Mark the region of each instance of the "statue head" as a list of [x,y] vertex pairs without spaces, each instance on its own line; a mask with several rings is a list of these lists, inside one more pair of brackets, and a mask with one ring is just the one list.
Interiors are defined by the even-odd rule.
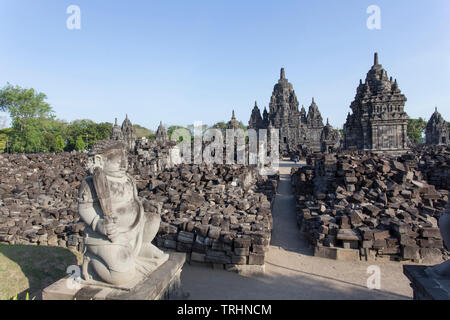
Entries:
[[127,149],[124,143],[120,141],[114,140],[101,140],[94,144],[90,153],[89,152],[88,169],[92,175],[95,168],[98,167],[102,168],[107,175],[118,176],[124,176],[128,169],[128,164]]

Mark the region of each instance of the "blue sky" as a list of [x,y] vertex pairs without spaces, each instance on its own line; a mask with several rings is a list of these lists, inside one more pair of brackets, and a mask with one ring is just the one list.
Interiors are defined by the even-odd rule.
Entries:
[[[155,130],[159,123],[187,125],[197,121],[209,124],[229,119],[234,108],[237,118],[247,124],[255,99],[261,108],[267,106],[281,67],[286,68],[286,76],[293,85],[300,103],[307,108],[314,96],[324,119],[329,118],[332,125],[339,127],[343,125],[360,78],[364,78],[373,62],[373,52],[379,52],[380,62],[391,76],[397,78],[400,88],[408,99],[406,110],[411,117],[430,117],[436,105],[445,119],[450,120],[450,0],[415,1],[407,0],[327,0],[310,1],[216,0],[166,1],[44,0],[0,0],[0,86],[8,82],[25,87],[32,87],[46,94],[58,118],[66,120],[85,119],[113,122],[116,116],[122,122],[127,112],[131,121]],[[366,27],[367,7],[374,4],[381,8],[381,30],[370,30]],[[67,7],[74,4],[81,8],[81,30],[66,29]]]

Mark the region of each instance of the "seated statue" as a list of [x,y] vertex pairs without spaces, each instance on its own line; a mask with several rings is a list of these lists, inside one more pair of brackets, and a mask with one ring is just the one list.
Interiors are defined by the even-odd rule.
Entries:
[[[444,243],[447,250],[450,250],[450,201],[448,201],[445,214],[442,215],[439,220],[439,226]],[[437,278],[443,278],[450,279],[450,259],[440,264],[427,268],[426,271],[428,274]]]
[[[128,165],[126,146],[121,141],[104,140],[94,144],[88,160],[88,167],[91,175],[82,182],[79,189],[78,208],[82,220],[86,223],[84,243],[84,257],[82,275],[85,281],[102,281],[114,285],[121,285],[129,283],[141,274],[148,275],[162,264],[167,261],[169,256],[154,246],[151,242],[158,232],[161,220],[159,212],[146,212],[142,203],[138,197],[136,184],[133,178],[127,173]],[[152,206],[146,205],[146,209]]]

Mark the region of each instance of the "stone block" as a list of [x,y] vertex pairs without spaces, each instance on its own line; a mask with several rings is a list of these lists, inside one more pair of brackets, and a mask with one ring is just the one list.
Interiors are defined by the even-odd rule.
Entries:
[[177,241],[180,242],[188,244],[192,244],[194,241],[194,234],[190,232],[182,231],[181,230],[178,234]]
[[438,264],[443,262],[443,258],[441,250],[436,248],[422,248],[420,249],[420,253],[422,260],[422,262],[426,264]]
[[228,264],[224,266],[226,270],[231,272],[235,272],[242,276],[248,276],[250,277],[264,275],[265,271],[265,265],[248,265],[232,264]]
[[360,255],[359,250],[353,249],[348,249],[332,247],[324,247],[316,246],[314,252],[314,256],[330,259],[336,260],[349,261],[360,261]]
[[264,254],[260,254],[250,253],[248,261],[249,266],[250,265],[264,265],[264,260],[265,256]]

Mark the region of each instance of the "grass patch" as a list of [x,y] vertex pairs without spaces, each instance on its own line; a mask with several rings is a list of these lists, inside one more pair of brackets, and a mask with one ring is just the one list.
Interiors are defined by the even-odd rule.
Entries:
[[31,298],[35,296],[39,299],[41,290],[56,281],[66,276],[66,268],[71,265],[80,265],[82,260],[81,253],[58,247],[40,246],[12,245],[0,245],[0,300],[10,299],[18,295],[18,299],[24,299],[29,292]]

